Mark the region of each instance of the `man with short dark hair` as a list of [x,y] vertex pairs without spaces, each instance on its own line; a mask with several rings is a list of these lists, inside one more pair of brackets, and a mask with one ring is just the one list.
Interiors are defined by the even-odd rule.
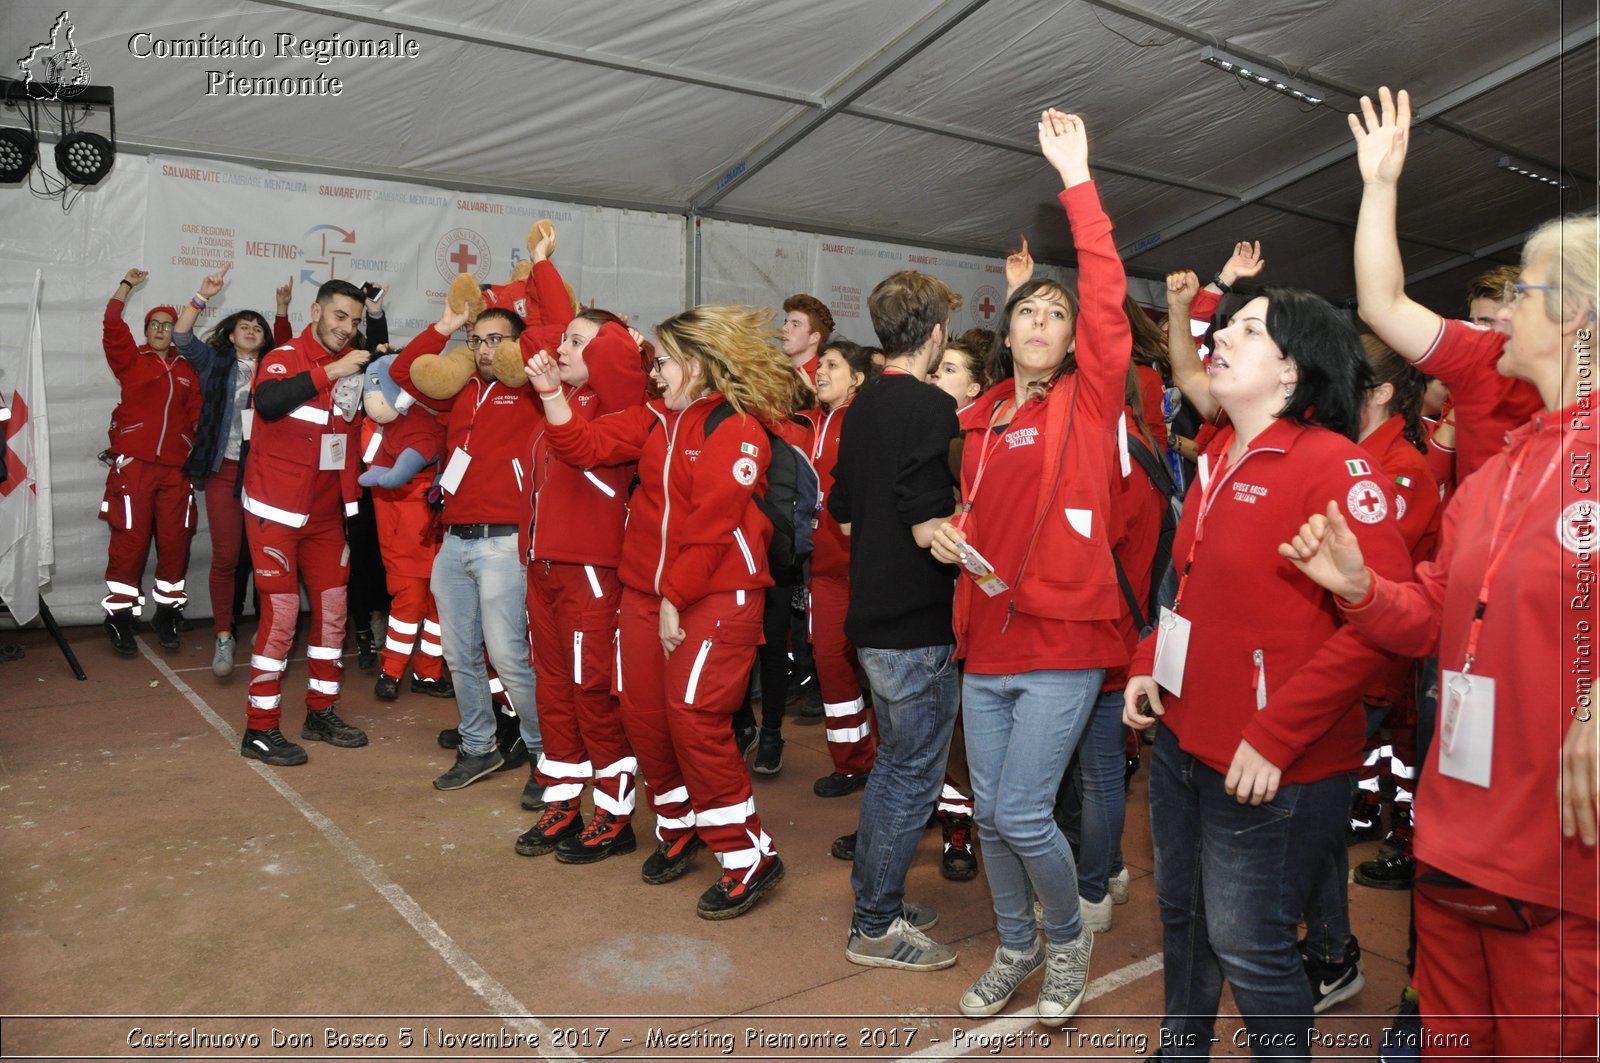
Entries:
[[857,394],[843,424],[829,510],[851,536],[851,595],[844,627],[870,680],[878,726],[878,752],[864,791],[852,875],[856,904],[845,957],[858,965],[932,971],[954,965],[957,953],[922,933],[938,916],[930,909],[904,902],[905,875],[941,789],[956,714],[959,684],[952,625],[955,570],[933,559],[928,549],[934,530],[952,516],[955,484],[948,461],[950,443],[960,434],[953,398],[925,381],[946,343],[950,315],[961,299],[937,278],[910,270],[892,275],[872,290],[868,303],[874,327],[888,356],[882,376]]
[[252,446],[245,464],[241,497],[260,605],[259,624],[253,644],[247,730],[241,744],[241,756],[281,767],[306,763],[305,748],[286,739],[279,728],[282,678],[294,638],[303,578],[312,609],[307,652],[307,715],[299,737],[350,749],[368,744],[366,733],[337,716],[346,625],[349,560],[344,517],[354,513],[359,496],[356,433],[333,404],[334,382],[361,373],[370,353],[348,347],[361,325],[365,304],[364,292],[346,281],[333,280],[321,285],[311,311],[311,322],[298,337],[260,357],[252,390],[252,417],[244,423]]

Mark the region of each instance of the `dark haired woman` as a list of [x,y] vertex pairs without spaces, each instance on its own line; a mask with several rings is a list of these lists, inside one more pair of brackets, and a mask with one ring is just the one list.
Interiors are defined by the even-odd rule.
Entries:
[[1208,1057],[1223,980],[1227,979],[1251,1037],[1290,1058],[1308,1058],[1314,999],[1296,946],[1298,925],[1332,846],[1340,843],[1365,729],[1360,699],[1391,660],[1343,626],[1334,600],[1276,553],[1308,513],[1326,511],[1332,503],[1348,515],[1374,568],[1397,580],[1409,578],[1409,558],[1392,516],[1395,499],[1354,440],[1370,370],[1353,330],[1339,311],[1312,293],[1271,288],[1244,305],[1216,335],[1207,369],[1210,394],[1230,420],[1201,461],[1174,544],[1173,558],[1181,579],[1176,602],[1137,650],[1125,695],[1124,722],[1142,731],[1160,717],[1149,781],[1157,892],[1163,924],[1165,997],[1164,1058]]
[[230,675],[234,667],[235,623],[242,611],[244,580],[238,578],[245,533],[244,513],[239,500],[238,476],[244,452],[248,449],[244,422],[252,378],[259,355],[270,346],[271,329],[263,315],[253,310],[239,310],[226,317],[201,340],[192,331],[201,311],[225,287],[228,266],[202,279],[194,297],[182,308],[174,329],[173,344],[194,367],[201,381],[202,409],[194,446],[184,471],[202,487],[212,548],[209,587],[216,640],[212,664],[213,673],[219,677]]

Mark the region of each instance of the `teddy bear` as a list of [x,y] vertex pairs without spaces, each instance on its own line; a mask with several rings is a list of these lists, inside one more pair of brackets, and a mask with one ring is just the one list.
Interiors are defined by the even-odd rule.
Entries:
[[363,406],[369,419],[378,426],[364,456],[369,466],[357,479],[363,487],[401,488],[425,468],[438,462],[444,443],[444,430],[433,410],[426,405],[412,401],[392,378],[391,369],[397,355],[389,354],[370,362],[364,373]]

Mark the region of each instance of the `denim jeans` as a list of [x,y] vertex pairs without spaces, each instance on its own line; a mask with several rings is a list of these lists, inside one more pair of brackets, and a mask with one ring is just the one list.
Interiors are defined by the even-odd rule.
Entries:
[[[1304,917],[1308,953],[1314,958],[1329,964],[1341,963],[1352,935],[1349,917],[1349,866],[1348,849],[1344,839],[1340,837],[1325,856],[1321,879],[1308,904]],[[1366,718],[1364,738],[1370,741],[1389,713],[1389,707],[1367,704],[1365,708]],[[1353,789],[1350,797],[1353,803],[1355,794]]]
[[1242,804],[1224,791],[1225,776],[1183,752],[1169,729],[1160,727],[1155,740],[1149,784],[1156,887],[1163,928],[1165,1015],[1162,1032],[1163,1060],[1209,1057],[1223,977],[1227,978],[1256,1058],[1311,1059],[1308,1038],[1314,1022],[1312,994],[1296,944],[1300,916],[1317,881],[1328,847],[1340,840],[1349,808],[1351,777],[1346,773],[1312,783],[1282,785],[1273,801],[1257,806]]
[[958,704],[959,674],[952,644],[903,650],[858,648],[858,658],[870,680],[878,726],[878,755],[863,793],[852,879],[855,901],[853,927],[865,935],[879,938],[902,913],[906,873],[934,808],[943,781]]
[[451,671],[460,717],[461,751],[476,755],[496,749],[496,723],[484,659],[485,650],[519,717],[522,736],[535,762],[542,748],[535,708],[535,679],[529,660],[526,571],[516,534],[468,540],[446,532],[434,561],[430,586],[439,612],[444,657]]
[[1105,899],[1109,879],[1123,870],[1124,863],[1121,845],[1126,813],[1126,737],[1122,721],[1123,691],[1102,692],[1095,703],[1079,744],[1077,762],[1081,783],[1080,858],[1077,870],[1079,894],[1085,901],[1098,902]]
[[1081,932],[1077,871],[1068,842],[1053,818],[1055,796],[1071,754],[1086,726],[1103,680],[1103,669],[1045,670],[1009,675],[966,675],[963,691],[963,726],[974,801],[974,814],[1002,946],[1031,953],[1038,937],[1031,904],[1035,895],[1043,902],[1045,936],[1052,944],[1069,945]]

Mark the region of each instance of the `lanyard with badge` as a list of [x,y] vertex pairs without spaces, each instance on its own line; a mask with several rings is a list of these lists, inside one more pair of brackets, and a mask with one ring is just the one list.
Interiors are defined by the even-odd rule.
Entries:
[[[1211,507],[1226,480],[1229,467],[1226,463],[1209,475],[1209,455],[1200,455],[1200,468],[1202,476],[1200,508],[1190,549],[1180,574],[1178,589],[1172,607],[1162,606],[1157,627],[1157,641],[1152,677],[1160,686],[1178,697],[1182,696],[1183,680],[1192,625],[1179,612],[1197,547],[1203,539],[1205,523]],[[1224,446],[1217,448],[1217,452],[1225,455],[1232,441],[1231,435]]]
[[460,485],[471,460],[468,448],[478,412],[489,397],[497,381],[492,381],[484,388],[480,380],[481,394],[474,403],[472,417],[468,424],[465,437],[460,445],[454,449],[441,477],[440,485],[445,493],[453,495]]
[[1513,527],[1501,538],[1501,529],[1531,447],[1525,446],[1512,463],[1493,526],[1490,541],[1490,558],[1476,600],[1462,667],[1459,671],[1444,670],[1441,675],[1440,770],[1443,774],[1486,788],[1490,785],[1495,707],[1495,679],[1473,672],[1491,588],[1531,510],[1560,463],[1567,448],[1558,444],[1550,461]]
[[[995,441],[1004,434],[1002,430],[1005,426],[998,423],[1008,412],[1014,414],[1016,406],[1014,397],[996,404],[991,416],[989,429],[983,433],[983,442],[973,483],[962,500],[963,504],[953,523],[957,530],[964,530],[968,515],[985,474]],[[958,556],[963,568],[987,596],[994,597],[1009,589],[1009,585],[996,573],[992,564],[970,543],[965,542],[959,547]]]

